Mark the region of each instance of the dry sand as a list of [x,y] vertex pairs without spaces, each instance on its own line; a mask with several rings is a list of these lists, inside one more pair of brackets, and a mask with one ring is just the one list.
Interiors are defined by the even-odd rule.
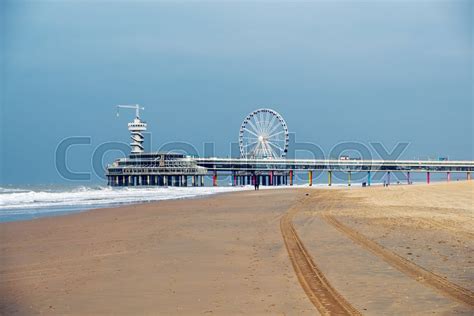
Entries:
[[103,209],[65,216],[22,222],[0,224],[0,314],[68,314],[81,315],[104,314],[289,314],[294,315],[319,313],[300,284],[285,246],[280,229],[280,219],[291,209],[295,214],[293,221],[296,231],[314,262],[334,289],[362,314],[372,315],[391,314],[473,314],[472,306],[452,297],[448,289],[438,289],[422,280],[418,280],[379,254],[370,250],[366,244],[354,240],[344,231],[335,227],[331,217],[382,247],[446,279],[449,283],[473,292],[474,208],[474,182],[443,184],[322,190],[307,189],[266,190],[225,194],[204,199],[169,201],[110,209]]
[[325,215],[332,216],[346,226],[380,245],[383,250],[395,254],[468,290],[474,291],[474,193],[474,182],[445,183],[426,185],[375,187],[368,189],[357,188],[346,190],[325,191],[310,198],[305,208],[301,208],[294,221],[299,234],[318,266],[336,289],[361,312],[368,315],[393,314],[413,315],[440,314],[461,314],[472,315],[474,311],[474,295],[469,300],[471,306],[447,296],[445,292],[451,290],[443,288],[441,292],[425,282],[407,274],[406,270],[397,268],[397,262],[389,262],[379,254],[371,251],[367,244],[354,242],[347,233],[342,232],[325,219]]

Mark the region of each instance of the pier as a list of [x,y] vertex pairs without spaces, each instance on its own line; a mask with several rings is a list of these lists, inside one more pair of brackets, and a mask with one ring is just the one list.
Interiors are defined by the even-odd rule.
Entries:
[[307,172],[308,186],[313,185],[313,172],[327,172],[327,186],[333,185],[333,174],[338,171],[347,175],[347,186],[351,185],[355,174],[365,173],[366,185],[371,186],[373,174],[382,172],[386,174],[386,185],[390,184],[392,173],[406,173],[406,181],[410,185],[413,173],[422,173],[426,174],[426,183],[431,183],[431,174],[446,173],[446,181],[450,181],[453,174],[464,173],[466,180],[471,180],[471,175],[474,170],[474,161],[452,161],[445,159],[435,160],[363,160],[344,157],[337,159],[290,159],[286,157],[288,150],[288,127],[282,116],[274,110],[265,108],[253,111],[244,119],[239,132],[240,158],[224,158],[214,157],[204,158],[175,153],[145,153],[143,147],[143,137],[142,132],[146,130],[147,124],[141,120],[139,110],[145,109],[137,105],[121,105],[116,108],[135,109],[136,115],[133,122],[127,124],[131,135],[131,153],[128,158],[121,158],[107,166],[106,175],[109,186],[205,186],[204,177],[212,177],[212,185],[217,187],[219,177],[230,178],[230,185],[236,186],[260,184],[266,186],[293,186],[295,173]]
[[411,183],[413,173],[424,173],[426,177],[426,183],[430,183],[431,174],[442,173],[446,175],[446,181],[450,181],[452,174],[465,174],[465,179],[470,181],[474,166],[474,161],[455,161],[381,160],[345,160],[269,159],[223,158],[214,157],[210,158],[194,158],[179,154],[158,154],[132,155],[130,159],[119,159],[107,169],[108,184],[112,186],[204,186],[204,177],[212,177],[212,185],[217,186],[219,176],[229,178],[232,185],[254,185],[257,181],[260,185],[269,186],[293,185],[295,173],[308,172],[308,185],[312,185],[313,173],[317,171],[328,173],[327,182],[328,186],[333,185],[333,172],[344,172],[347,176],[347,184],[351,185],[352,174],[366,172],[367,185],[371,186],[371,178],[373,174],[380,172],[387,173],[387,184],[390,184],[390,173],[399,172],[406,174],[407,183]]

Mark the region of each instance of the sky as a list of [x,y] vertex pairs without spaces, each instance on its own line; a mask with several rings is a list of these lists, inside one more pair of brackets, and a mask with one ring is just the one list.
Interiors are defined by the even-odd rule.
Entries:
[[[423,159],[447,156],[451,159],[473,160],[473,6],[471,1],[293,1],[284,2],[256,1],[208,1],[0,1],[0,184],[49,183],[65,182],[56,168],[56,150],[63,139],[75,136],[90,137],[90,144],[71,147],[67,156],[68,167],[74,171],[91,172],[91,158],[97,147],[106,142],[130,142],[126,124],[134,117],[132,112],[123,112],[117,119],[115,105],[137,103],[145,107],[141,117],[147,121],[152,138],[148,149],[157,150],[164,144],[177,141],[189,143],[202,153],[204,143],[214,143],[216,156],[230,156],[230,142],[237,142],[240,124],[250,111],[263,107],[273,108],[284,117],[296,141],[316,143],[327,155],[338,143],[350,141],[365,144],[379,142],[389,150],[399,142],[410,143],[401,158]],[[124,155],[118,150],[105,154],[103,164]],[[89,182],[102,182],[96,175]]]

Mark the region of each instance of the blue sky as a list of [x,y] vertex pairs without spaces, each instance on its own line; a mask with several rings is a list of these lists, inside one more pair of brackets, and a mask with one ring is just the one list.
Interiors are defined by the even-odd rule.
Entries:
[[[72,136],[91,136],[91,145],[71,148],[70,165],[74,170],[89,171],[92,151],[105,141],[128,141],[127,125],[131,112],[116,118],[114,104],[139,103],[146,107],[143,117],[149,124],[155,150],[165,142],[187,141],[201,150],[203,142],[215,142],[217,155],[229,156],[229,142],[236,141],[241,120],[252,110],[263,106],[274,108],[284,116],[297,141],[315,142],[326,152],[341,141],[380,142],[390,148],[400,141],[411,143],[404,158],[448,156],[452,159],[473,159],[473,5],[468,1],[389,1],[253,2],[238,2],[26,1],[4,1],[0,3],[1,73],[1,175],[0,183],[48,183],[62,181],[55,169],[55,149],[62,139]],[[105,160],[110,160],[120,154],[110,153]]]

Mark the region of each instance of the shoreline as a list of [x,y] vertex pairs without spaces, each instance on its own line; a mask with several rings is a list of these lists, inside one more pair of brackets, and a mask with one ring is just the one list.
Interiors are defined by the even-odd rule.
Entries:
[[[0,218],[0,224],[13,222],[37,220],[43,218],[62,216],[67,216],[73,214],[88,212],[94,210],[123,207],[152,203],[158,203],[162,201],[190,199],[197,199],[204,198],[216,195],[236,192],[249,191],[253,191],[253,186],[247,185],[245,186],[230,186],[208,187],[186,187],[189,189],[198,189],[202,188],[209,189],[233,189],[228,191],[207,193],[199,195],[175,197],[162,199],[124,202],[107,202],[103,204],[77,205],[63,205],[47,207],[4,209],[0,211],[11,211],[24,212],[19,214],[15,213],[5,219]],[[355,189],[370,189],[370,187],[379,187],[384,185],[377,182],[368,187],[362,187],[362,183],[354,183],[350,186],[343,183],[333,183],[332,187],[322,183],[313,183],[313,187],[306,184],[296,184],[292,186],[261,186],[262,190],[302,189],[320,189],[325,190],[344,189],[348,190]],[[405,183],[392,183],[389,187],[405,186],[410,185],[427,185],[427,183],[421,181],[409,184]],[[161,188],[150,186],[144,186],[142,187],[131,187],[128,189],[152,189],[156,188],[161,190],[174,187]],[[446,183],[446,181],[434,181],[429,184],[430,185],[436,185]],[[456,180],[451,183],[468,181],[470,180]]]

